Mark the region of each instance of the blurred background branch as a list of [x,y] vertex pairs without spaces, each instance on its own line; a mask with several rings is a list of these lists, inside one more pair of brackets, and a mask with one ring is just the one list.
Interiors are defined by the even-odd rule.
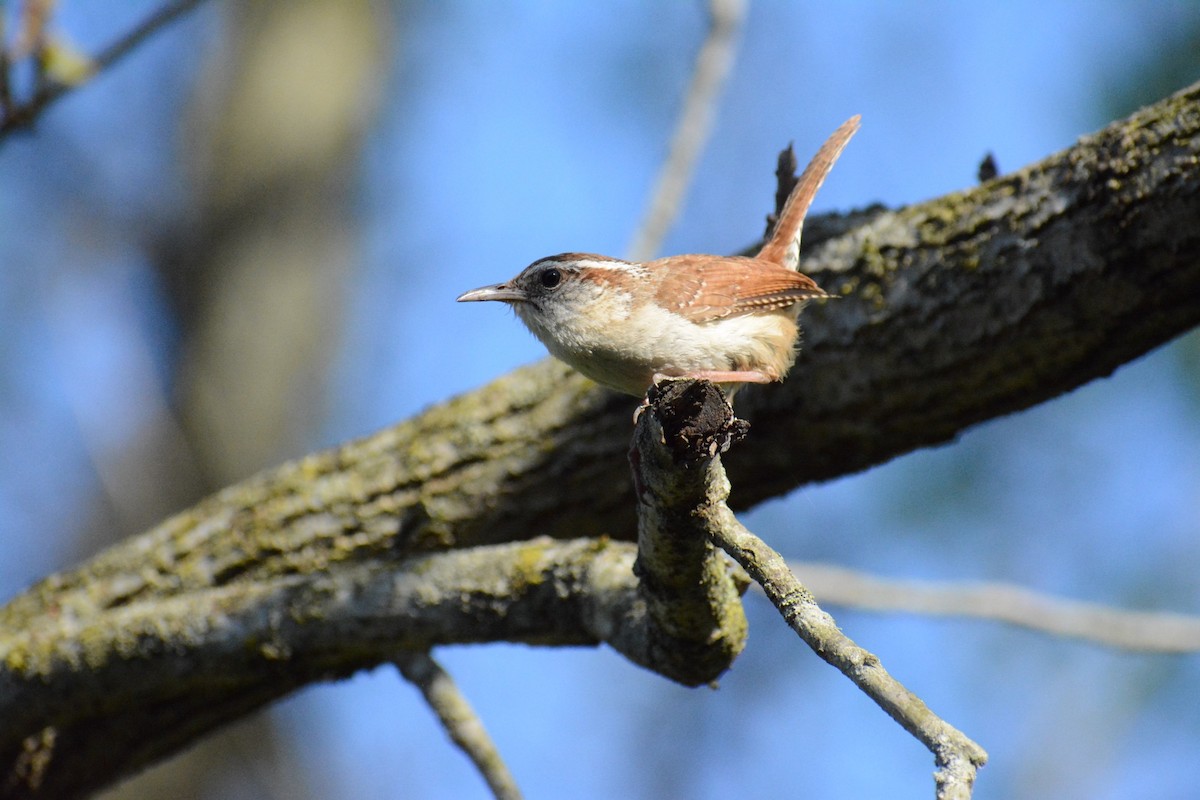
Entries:
[[887,613],[905,613],[978,619],[1006,623],[1055,636],[1074,638],[1111,648],[1162,653],[1186,653],[1200,651],[1200,616],[1124,610],[1101,604],[1071,600],[1001,582],[961,583],[891,579],[833,565],[791,561],[791,568],[824,604]]
[[627,258],[634,261],[649,260],[658,254],[672,222],[678,215],[695,169],[713,128],[721,92],[733,67],[747,0],[709,0],[709,27],[707,35],[696,57],[690,81],[667,153],[653,188],[650,202],[627,253]]
[[[173,0],[165,3],[114,41],[91,56],[76,51],[72,45],[51,32],[55,0],[24,0],[18,5],[16,38],[9,42],[4,37],[6,8],[0,4],[0,144],[13,132],[31,127],[47,107],[94,76],[110,68],[160,29],[199,5],[206,0]],[[35,77],[28,93],[20,93],[9,71],[25,59],[31,59]]]

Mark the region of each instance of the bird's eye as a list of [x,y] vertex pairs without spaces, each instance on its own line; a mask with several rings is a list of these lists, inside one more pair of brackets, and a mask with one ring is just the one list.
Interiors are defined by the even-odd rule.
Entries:
[[562,280],[562,274],[560,270],[556,268],[549,268],[542,271],[539,276],[539,280],[543,288],[552,289],[558,286]]

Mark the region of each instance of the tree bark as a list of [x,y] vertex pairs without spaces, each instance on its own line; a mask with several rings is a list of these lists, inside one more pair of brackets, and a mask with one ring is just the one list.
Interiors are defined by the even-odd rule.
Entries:
[[[634,579],[630,541],[636,533],[635,504],[626,461],[632,403],[549,361],[525,368],[365,439],[282,466],[236,485],[71,571],[50,577],[0,610],[0,797],[77,797],[169,753],[194,737],[311,681],[337,677],[380,663],[399,648],[506,639],[552,644],[618,642]],[[923,204],[815,221],[807,235],[803,268],[839,298],[806,311],[804,352],[786,384],[741,392],[737,411],[753,424],[747,441],[726,459],[734,507],[746,507],[805,483],[854,472],[923,446],[944,442],[974,423],[1036,404],[1102,375],[1200,323],[1200,83],[1019,172]]]

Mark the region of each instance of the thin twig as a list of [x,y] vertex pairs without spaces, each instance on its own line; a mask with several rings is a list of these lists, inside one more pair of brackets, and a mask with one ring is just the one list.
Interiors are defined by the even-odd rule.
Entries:
[[48,44],[46,29],[55,4],[54,0],[26,0],[23,6],[21,15],[22,19],[21,32],[13,52],[20,58],[30,54],[34,63],[34,95],[43,91],[48,84],[45,55]]
[[932,713],[925,703],[890,675],[875,656],[857,645],[839,629],[831,616],[819,607],[809,590],[793,575],[784,559],[764,542],[741,525],[726,506],[721,513],[721,524],[709,528],[709,536],[751,575],[761,587],[792,629],[824,660],[837,668],[934,754],[938,769],[935,775],[938,800],[966,800],[971,797],[976,772],[987,760],[986,752],[968,737]]
[[7,119],[11,105],[10,65],[9,44],[7,39],[6,10],[2,1],[0,4],[0,121]]
[[726,81],[733,63],[747,0],[709,0],[710,25],[707,37],[697,56],[691,82],[668,152],[668,156],[659,174],[649,208],[642,225],[629,248],[629,257],[636,261],[652,258],[659,251],[666,234],[676,217],[700,153],[709,137],[715,116],[716,101]]
[[393,660],[403,677],[419,689],[452,740],[476,766],[497,800],[521,800],[522,795],[515,781],[479,718],[450,675],[425,651],[403,651]]
[[[167,3],[108,46],[91,59],[92,77],[110,67],[162,27],[199,5],[205,0],[175,0]],[[41,81],[27,100],[9,105],[7,112],[0,120],[0,139],[16,130],[29,126],[51,104],[79,85],[52,81]]]
[[104,49],[94,57],[95,72],[99,72],[109,67],[139,45],[142,41],[162,27],[201,4],[205,0],[173,0],[151,14],[142,22]]
[[1044,594],[1010,584],[997,582],[951,583],[887,579],[844,568],[821,564],[792,562],[792,570],[803,577],[805,583],[823,603],[865,609],[934,615],[971,617],[1009,623],[1058,636],[1075,638],[1110,647],[1136,651],[1179,653],[1200,651],[1200,617],[1182,614],[1131,611]]
[[15,15],[17,23],[17,30],[11,45],[11,52],[15,60],[21,60],[36,52],[46,38],[45,30],[53,10],[54,0],[23,0]]

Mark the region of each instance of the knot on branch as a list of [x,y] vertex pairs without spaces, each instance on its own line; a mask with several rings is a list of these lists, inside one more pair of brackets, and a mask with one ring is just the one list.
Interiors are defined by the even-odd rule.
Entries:
[[686,379],[664,380],[651,387],[647,395],[647,403],[660,422],[663,432],[663,442],[676,460],[687,466],[709,459],[727,451],[731,445],[744,438],[749,429],[749,423],[734,416],[732,408],[719,387],[709,381]]

